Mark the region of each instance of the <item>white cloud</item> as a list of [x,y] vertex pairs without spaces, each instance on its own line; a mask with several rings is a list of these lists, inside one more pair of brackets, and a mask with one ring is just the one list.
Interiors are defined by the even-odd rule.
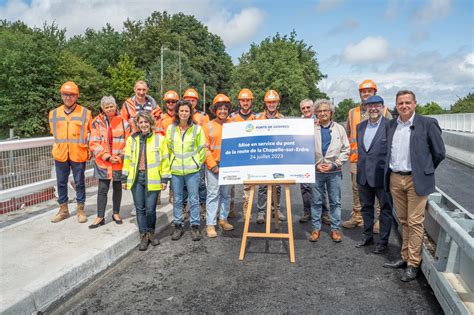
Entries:
[[331,97],[335,98],[336,104],[346,98],[350,98],[359,101],[358,88],[359,83],[366,79],[371,79],[378,85],[378,94],[384,98],[389,107],[393,108],[396,91],[403,89],[409,89],[415,92],[419,104],[435,101],[443,107],[447,108],[454,103],[457,99],[471,92],[474,87],[474,52],[459,51],[442,57],[438,52],[426,52],[415,55],[408,55],[394,62],[384,71],[356,73],[342,73],[337,76],[326,78],[320,82],[319,88]]
[[263,23],[264,19],[264,13],[257,8],[246,8],[239,13],[232,16],[229,12],[225,10],[218,14],[213,15],[207,23],[209,30],[214,33],[222,37],[225,43],[230,47],[247,42],[257,31]]
[[343,55],[344,60],[349,63],[371,63],[376,62],[385,61],[389,54],[389,45],[387,41],[382,37],[373,37],[369,36],[359,42],[360,43],[352,44],[353,43],[348,44],[344,50]]
[[[223,41],[229,46],[237,42],[253,38],[260,25],[263,16],[262,12],[254,8],[243,9],[240,13],[233,16],[226,11],[224,16],[215,13],[222,11],[222,5],[216,0],[204,0],[182,1],[168,0],[150,1],[116,0],[80,0],[76,1],[62,0],[32,0],[30,5],[23,0],[7,0],[5,4],[0,7],[0,17],[13,21],[20,20],[31,26],[41,27],[46,20],[49,24],[54,21],[61,28],[66,28],[68,37],[83,33],[86,28],[99,29],[108,23],[118,30],[122,30],[124,21],[128,18],[132,20],[144,20],[154,11],[166,11],[171,14],[181,12],[194,16],[204,24],[212,27],[217,34],[224,36]],[[219,24],[218,20],[225,21]],[[230,35],[233,30],[235,34]]]
[[359,25],[359,22],[353,19],[349,18],[343,21],[339,24],[329,30],[327,34],[332,36],[341,34],[342,33],[356,29]]
[[413,17],[417,23],[424,24],[431,24],[434,20],[448,16],[450,14],[452,5],[452,0],[426,0],[425,4],[423,5],[415,12]]
[[329,11],[339,6],[343,3],[343,0],[320,0],[316,6],[316,11],[317,13],[321,13]]

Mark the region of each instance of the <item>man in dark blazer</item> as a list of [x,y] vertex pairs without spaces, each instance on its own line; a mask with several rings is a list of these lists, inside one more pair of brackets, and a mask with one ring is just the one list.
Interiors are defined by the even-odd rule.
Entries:
[[374,244],[373,230],[375,197],[380,201],[380,236],[373,252],[376,254],[380,254],[386,251],[392,224],[392,204],[390,195],[384,189],[384,176],[386,160],[388,151],[387,147],[386,128],[389,120],[383,116],[382,111],[384,108],[384,100],[379,96],[375,95],[368,98],[365,102],[369,118],[358,125],[357,130],[358,159],[357,164],[357,181],[364,225],[363,238],[356,245],[357,248],[365,247]]
[[435,169],[445,157],[445,149],[441,134],[441,129],[435,119],[415,114],[416,102],[416,96],[412,91],[402,90],[396,94],[396,108],[399,114],[398,119],[391,121],[387,127],[387,138],[388,154],[385,169],[385,188],[391,192],[397,216],[402,226],[402,232],[403,242],[401,250],[401,259],[396,261],[384,264],[384,267],[395,268],[406,268],[401,278],[402,281],[407,282],[415,279],[417,275],[421,261],[421,252],[423,241],[425,208],[429,194],[435,191]]

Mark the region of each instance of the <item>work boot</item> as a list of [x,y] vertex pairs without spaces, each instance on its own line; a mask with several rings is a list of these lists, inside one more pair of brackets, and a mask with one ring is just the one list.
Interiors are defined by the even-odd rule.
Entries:
[[311,219],[311,214],[309,213],[304,213],[304,214],[299,220],[300,223],[306,223],[310,221]]
[[66,202],[67,203],[60,204],[59,210],[57,214],[51,218],[51,222],[54,223],[56,223],[68,218],[70,215],[68,209],[68,203]]
[[156,237],[155,239],[155,235],[152,231],[148,231],[147,233],[147,237],[149,242],[152,246],[156,246],[160,244],[160,242]]
[[84,204],[80,203],[77,203],[77,214],[76,212],[77,217],[77,221],[80,223],[86,223],[87,221],[87,217],[84,211]]
[[195,241],[200,241],[201,239],[201,233],[199,225],[192,225],[191,228],[192,240]]
[[263,212],[258,212],[256,223],[259,224],[264,224],[265,222],[265,213]]
[[234,218],[236,217],[236,213],[234,209],[232,209],[229,211],[228,218]]
[[144,233],[140,235],[140,241],[141,239],[139,246],[139,251],[146,251],[148,247],[149,242],[148,235],[147,233]]
[[200,204],[201,218],[204,221],[206,221],[206,209],[205,204]]
[[175,241],[180,239],[182,236],[184,234],[182,225],[176,224],[175,225],[175,229],[173,233],[172,234],[171,239]]
[[226,231],[230,231],[234,229],[233,225],[232,225],[226,220],[219,220],[219,225],[221,229]]
[[361,211],[359,210],[354,209],[349,220],[343,222],[342,225],[345,228],[349,229],[354,228],[359,226],[363,226],[363,219],[361,213]]
[[[286,217],[281,210],[278,210],[278,217],[280,222],[283,222],[287,220]],[[273,216],[274,218],[274,214],[273,212]]]
[[321,218],[323,224],[330,225],[330,219],[327,213],[324,213]]
[[206,229],[208,237],[211,238],[215,238],[217,237],[217,233],[214,225],[207,225]]

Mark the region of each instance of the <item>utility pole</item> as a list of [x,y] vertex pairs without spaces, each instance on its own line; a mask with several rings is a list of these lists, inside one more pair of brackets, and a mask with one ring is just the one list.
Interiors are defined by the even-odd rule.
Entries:
[[204,82],[203,87],[203,112],[206,112],[206,85]]
[[179,56],[178,54],[179,58],[179,94],[181,97],[182,90],[182,86],[181,69],[181,50],[180,39],[179,42]]
[[[160,61],[161,69],[160,87],[160,99],[162,99],[163,91],[163,67],[164,69],[163,62],[164,59],[163,56],[164,49],[162,44],[161,46],[161,63]],[[160,103],[162,105],[163,105],[161,100]]]

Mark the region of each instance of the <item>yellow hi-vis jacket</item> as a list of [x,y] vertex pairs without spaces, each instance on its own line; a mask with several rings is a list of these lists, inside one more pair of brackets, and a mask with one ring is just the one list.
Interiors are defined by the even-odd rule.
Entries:
[[196,124],[192,123],[184,133],[182,134],[176,121],[167,128],[166,139],[170,157],[170,161],[171,174],[181,176],[198,172],[202,167],[205,160],[205,136],[202,128]]
[[[147,190],[152,191],[161,190],[161,182],[167,182],[171,177],[170,172],[169,157],[165,139],[162,135],[151,133],[146,136],[145,146]],[[141,134],[138,132],[127,138],[123,167],[122,172],[122,178],[126,178],[126,185],[127,189],[131,189],[136,179],[139,165],[140,154],[141,150],[140,145],[140,140]]]

